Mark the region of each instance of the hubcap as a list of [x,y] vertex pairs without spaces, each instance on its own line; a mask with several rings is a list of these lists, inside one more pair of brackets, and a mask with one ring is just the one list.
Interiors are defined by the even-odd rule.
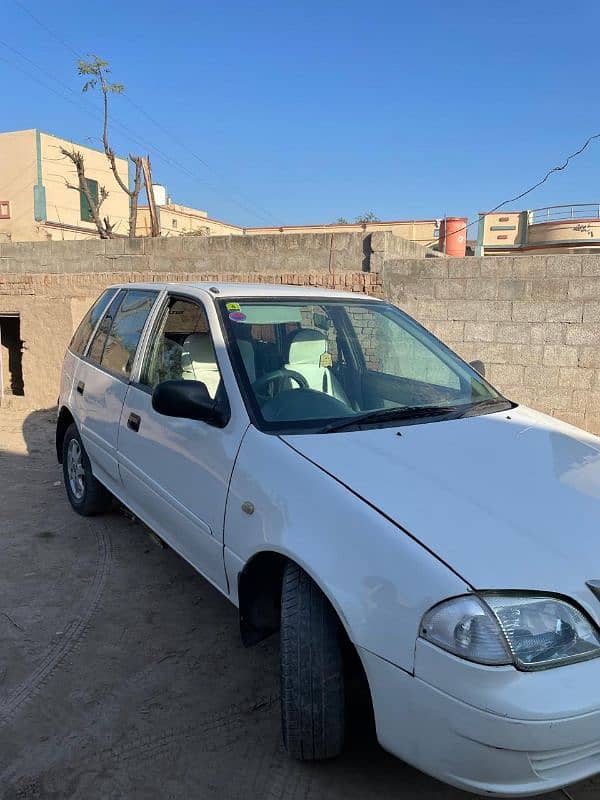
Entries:
[[69,442],[67,454],[67,470],[70,489],[76,500],[82,500],[85,490],[84,476],[85,476],[83,464],[82,450],[79,443],[75,438]]

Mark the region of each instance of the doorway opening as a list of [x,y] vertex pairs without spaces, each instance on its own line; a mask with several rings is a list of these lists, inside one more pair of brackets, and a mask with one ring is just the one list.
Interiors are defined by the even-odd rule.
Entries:
[[20,318],[18,314],[6,314],[0,316],[0,396],[24,396],[24,386],[22,366],[22,356],[23,342],[20,336]]

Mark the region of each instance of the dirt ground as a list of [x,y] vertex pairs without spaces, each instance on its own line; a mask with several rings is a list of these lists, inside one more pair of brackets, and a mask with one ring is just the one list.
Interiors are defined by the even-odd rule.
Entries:
[[[419,773],[381,750],[371,734],[355,732],[343,757],[321,764],[297,764],[284,755],[280,740],[278,694],[278,643],[276,637],[247,650],[240,643],[236,610],[172,551],[153,540],[144,526],[117,510],[103,517],[83,519],[70,510],[62,484],[62,473],[53,452],[54,413],[1,410],[0,424],[0,797],[13,800],[80,798],[84,800],[132,798],[282,800],[355,800],[386,799],[461,800],[470,797]],[[600,783],[589,782],[569,790],[574,800],[590,800],[600,795]],[[555,800],[565,795],[554,793],[544,798]]]

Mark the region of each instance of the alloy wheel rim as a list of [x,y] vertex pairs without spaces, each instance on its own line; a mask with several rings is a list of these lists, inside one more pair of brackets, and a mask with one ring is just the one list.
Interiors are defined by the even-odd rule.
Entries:
[[83,456],[81,447],[79,443],[75,438],[69,442],[67,456],[67,468],[69,484],[72,493],[76,500],[82,500],[85,490],[85,474],[83,464]]

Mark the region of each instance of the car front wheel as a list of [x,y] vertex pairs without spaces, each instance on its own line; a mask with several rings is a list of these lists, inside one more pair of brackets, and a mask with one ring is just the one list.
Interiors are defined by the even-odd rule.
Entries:
[[345,725],[344,678],[341,626],[336,614],[327,599],[307,574],[296,564],[289,562],[284,569],[281,606],[281,704],[283,737],[285,748],[291,756],[301,760],[316,760],[334,757],[340,754],[343,748]]
[[86,452],[75,424],[71,424],[65,434],[63,442],[63,454],[62,461],[64,481],[68,498],[73,509],[78,513],[84,516],[89,516],[101,513],[109,509],[112,502],[112,496],[104,486],[93,476],[89,459]]

